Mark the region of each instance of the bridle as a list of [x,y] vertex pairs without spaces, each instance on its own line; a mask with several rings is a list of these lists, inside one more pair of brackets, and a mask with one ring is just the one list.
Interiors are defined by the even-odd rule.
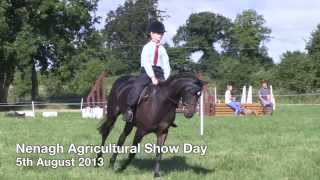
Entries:
[[180,102],[174,99],[169,96],[167,99],[177,107],[178,107],[179,103]]
[[[175,100],[175,99],[169,96],[167,99],[177,107],[178,107],[179,103],[179,100]],[[186,104],[188,103],[183,103],[183,105],[189,107],[187,106],[192,106],[195,104],[192,103],[188,104],[190,103]],[[197,99],[199,99],[201,95],[201,91],[200,91],[194,96],[197,96]]]

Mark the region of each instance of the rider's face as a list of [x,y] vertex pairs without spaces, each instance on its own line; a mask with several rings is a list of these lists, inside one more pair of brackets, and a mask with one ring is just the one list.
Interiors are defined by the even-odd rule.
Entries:
[[163,33],[156,33],[152,32],[150,33],[151,39],[152,41],[157,43],[161,43],[160,42],[163,36]]

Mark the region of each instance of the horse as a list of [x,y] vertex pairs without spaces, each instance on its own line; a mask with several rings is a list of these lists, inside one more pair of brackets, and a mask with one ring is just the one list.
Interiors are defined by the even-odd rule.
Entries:
[[[176,127],[175,122],[176,110],[181,99],[183,104],[186,108],[183,115],[187,118],[192,118],[192,117],[196,111],[197,103],[202,91],[203,86],[207,83],[197,78],[195,75],[188,73],[182,73],[180,74],[172,75],[165,81],[161,82],[157,85],[151,85],[147,87],[147,97],[140,97],[139,102],[134,112],[133,123],[126,122],[125,126],[117,142],[117,146],[122,146],[135,125],[136,130],[132,146],[137,146],[142,140],[144,136],[150,133],[155,133],[157,137],[157,146],[162,147],[164,144],[170,127]],[[112,129],[117,118],[121,113],[124,114],[127,108],[127,95],[134,81],[134,76],[127,75],[119,78],[114,83],[108,97],[108,102],[106,119],[103,121],[98,129],[102,139],[101,146],[104,146],[107,137]],[[160,163],[162,156],[161,152],[156,152],[156,161],[154,169],[154,177],[160,177]],[[127,159],[117,171],[122,171],[125,169],[135,156],[135,153],[130,152]],[[110,167],[113,168],[118,154],[114,152],[110,160]],[[97,154],[97,162],[102,156],[102,152]]]

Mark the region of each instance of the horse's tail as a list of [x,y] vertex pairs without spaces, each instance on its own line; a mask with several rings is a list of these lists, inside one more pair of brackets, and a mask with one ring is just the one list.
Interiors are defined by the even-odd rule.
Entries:
[[99,127],[98,128],[99,133],[102,135],[107,132],[111,130],[111,128],[116,120],[116,117],[115,116],[111,116],[114,114],[112,110],[112,98],[109,97],[113,94],[112,93],[114,88],[112,88],[109,94],[107,102],[108,102],[107,107],[107,114],[103,120],[102,121]]
[[109,132],[117,119],[117,117],[120,113],[121,106],[120,102],[118,98],[119,97],[118,93],[122,92],[120,91],[128,82],[132,76],[123,76],[119,78],[114,82],[114,83],[109,94],[107,104],[107,113],[106,117],[101,123],[98,129],[98,130],[102,135]]

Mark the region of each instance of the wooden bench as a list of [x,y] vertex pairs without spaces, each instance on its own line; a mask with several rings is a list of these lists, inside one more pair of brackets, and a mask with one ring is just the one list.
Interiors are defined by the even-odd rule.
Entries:
[[[219,116],[234,116],[234,110],[230,108],[230,107],[225,104],[215,104],[214,107],[214,115]],[[261,105],[257,103],[252,103],[254,104],[242,104],[242,107],[249,110],[253,111],[257,113],[257,115],[263,115],[263,109]]]

